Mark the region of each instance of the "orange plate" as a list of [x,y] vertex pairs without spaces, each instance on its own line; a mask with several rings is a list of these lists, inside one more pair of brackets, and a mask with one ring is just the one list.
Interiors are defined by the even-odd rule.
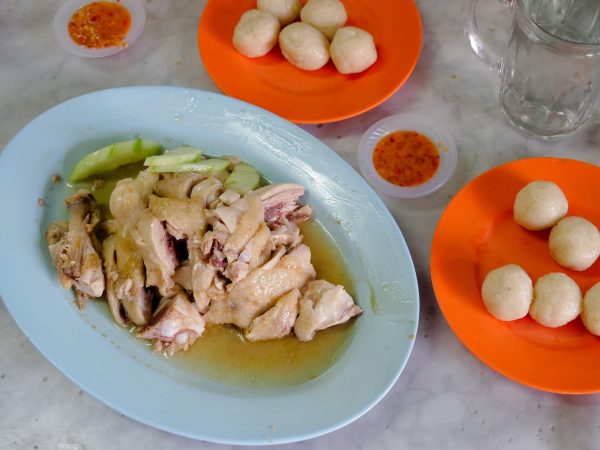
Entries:
[[208,73],[219,88],[226,94],[262,107],[291,121],[301,123],[322,123],[340,120],[357,115],[378,105],[394,93],[408,78],[415,66],[421,49],[422,31],[419,12],[412,0],[343,0],[349,17],[348,24],[365,29],[373,35],[378,53],[378,61],[364,73],[349,76],[339,74],[331,61],[323,68],[312,72],[298,69],[286,61],[277,47],[263,57],[253,59],[247,58],[237,52],[232,45],[233,30],[243,12],[256,7],[256,0],[208,0],[200,20],[198,31],[198,41],[201,58]]
[[480,290],[485,275],[494,268],[511,263],[520,264],[528,273],[534,282],[542,275],[551,272],[565,272],[578,283],[583,293],[600,279],[600,261],[584,272],[576,272],[561,267],[550,257],[547,242],[549,230],[534,232],[526,230],[515,223],[511,214],[516,193],[529,182],[542,179],[555,182],[564,192],[569,202],[569,215],[582,216],[596,224],[600,224],[600,211],[598,201],[600,167],[573,160],[550,158],[531,158],[507,163],[482,174],[463,188],[446,209],[438,225],[433,241],[431,256],[431,270],[433,286],[438,303],[448,323],[467,348],[486,364],[514,381],[542,390],[559,393],[580,394],[600,391],[600,339],[587,332],[579,318],[563,327],[553,329],[543,327],[528,317],[512,322],[498,321],[489,314],[483,305]]

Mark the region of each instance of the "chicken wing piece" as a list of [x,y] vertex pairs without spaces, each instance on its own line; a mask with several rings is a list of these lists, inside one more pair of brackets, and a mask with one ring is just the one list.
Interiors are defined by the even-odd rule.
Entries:
[[204,320],[193,303],[190,302],[188,296],[182,292],[178,292],[174,297],[163,297],[149,324],[142,329],[136,336],[153,340],[153,351],[161,351],[165,350],[167,354],[171,356],[179,350],[187,350],[196,340],[204,332],[205,324]]
[[294,289],[278,299],[274,306],[264,313],[253,320],[250,326],[244,332],[245,338],[250,341],[254,341],[276,339],[289,335],[295,323],[298,312],[298,301],[301,295],[299,289]]
[[223,300],[214,303],[204,317],[207,322],[234,324],[241,328],[247,328],[257,316],[269,309],[280,296],[294,289],[299,288],[315,277],[315,271],[310,261],[311,251],[306,245],[301,245],[287,255],[283,256],[273,268],[266,270],[261,267],[255,269],[239,282],[229,286],[226,296]]
[[351,318],[362,313],[362,309],[354,303],[353,299],[345,290],[343,286],[338,285],[334,285],[324,280],[317,280],[309,282],[305,291],[299,302],[299,314],[294,327],[294,331],[297,337],[301,341],[309,341],[313,338],[315,331],[323,329],[346,322]]
[[48,241],[51,256],[62,283],[65,288],[75,287],[80,308],[84,308],[84,301],[86,297],[97,298],[103,294],[105,287],[105,281],[100,258],[94,247],[90,234],[93,228],[98,222],[99,218],[94,197],[91,193],[82,190],[65,200],[69,214],[68,225],[57,223],[50,225],[46,236]]
[[173,242],[172,238],[168,235],[162,222],[156,218],[148,209],[142,213],[137,222],[131,231],[131,235],[143,259],[144,264],[146,268],[146,286],[157,286],[161,295],[166,296],[173,295],[175,286],[173,279],[177,261]]

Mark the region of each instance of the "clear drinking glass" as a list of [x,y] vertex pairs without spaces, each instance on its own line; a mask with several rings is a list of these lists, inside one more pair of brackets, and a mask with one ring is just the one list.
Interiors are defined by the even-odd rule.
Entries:
[[523,132],[544,139],[552,139],[567,135],[579,128],[591,115],[600,95],[600,0],[502,0],[512,11],[512,21],[508,44],[503,55],[498,55],[485,44],[479,34],[476,12],[479,0],[464,0],[462,14],[465,33],[476,55],[491,68],[499,72],[501,80],[500,103],[510,122]]

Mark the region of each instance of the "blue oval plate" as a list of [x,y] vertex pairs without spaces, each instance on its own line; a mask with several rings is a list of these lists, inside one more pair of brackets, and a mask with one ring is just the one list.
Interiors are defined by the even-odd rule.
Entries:
[[[260,108],[217,94],[172,87],[130,87],[96,92],[69,100],[42,114],[19,132],[0,155],[0,210],[9,212],[0,223],[0,295],[19,327],[35,345],[67,377],[108,406],[147,425],[192,438],[230,444],[270,444],[297,441],[321,435],[348,424],[372,408],[391,387],[405,366],[413,345],[418,319],[418,289],[412,260],[399,228],[381,201],[362,178],[332,150],[302,129]],[[214,382],[174,366],[169,360],[152,353],[128,333],[114,325],[103,304],[92,302],[82,313],[76,309],[71,292],[63,289],[49,260],[43,233],[48,222],[65,215],[60,189],[52,189],[51,176],[56,173],[67,174],[82,155],[109,143],[132,138],[137,135],[156,140],[171,148],[182,143],[199,146],[216,154],[235,154],[250,162],[272,181],[294,181],[307,187],[307,199],[343,254],[355,283],[358,303],[366,310],[355,324],[354,336],[344,354],[330,370],[316,380],[288,388],[249,388]],[[46,207],[38,206],[38,198],[46,198]]]

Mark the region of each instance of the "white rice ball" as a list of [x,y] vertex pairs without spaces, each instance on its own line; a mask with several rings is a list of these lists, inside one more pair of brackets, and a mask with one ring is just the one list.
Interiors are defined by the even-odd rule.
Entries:
[[568,276],[562,273],[550,273],[539,278],[534,285],[534,298],[529,312],[531,317],[537,322],[544,326],[553,328],[562,326],[575,319],[581,312],[582,299],[581,292],[576,282]]
[[581,315],[584,325],[588,331],[597,336],[600,336],[600,282],[598,282],[587,291],[583,299],[582,311]]
[[592,266],[600,255],[600,233],[595,225],[583,218],[572,216],[560,220],[553,228],[549,237],[549,245],[550,253],[557,263],[564,267],[578,271],[583,271]]
[[362,72],[374,64],[377,59],[377,51],[371,34],[357,27],[347,26],[338,29],[331,43],[330,50],[330,55],[333,62],[339,72],[345,74],[350,74]]
[[281,32],[279,36],[279,44],[283,55],[289,62],[301,69],[308,70],[317,70],[324,66],[329,60],[329,42],[321,32],[309,24],[300,22],[296,22],[285,27]]
[[309,0],[302,9],[300,15],[302,21],[312,25],[320,31],[329,39],[333,38],[337,29],[345,25],[347,18],[347,14],[343,4],[338,0]]
[[520,266],[513,264],[509,264],[490,271],[486,276],[482,286],[482,296],[484,304],[489,313],[499,320],[507,321],[519,319],[527,315],[532,301],[533,293],[532,281],[528,275]]
[[266,54],[276,45],[280,29],[280,24],[276,17],[268,12],[253,9],[243,13],[240,19],[234,30],[233,39],[233,45],[239,52],[248,57],[253,58],[262,56]]
[[568,206],[568,202],[565,196],[559,187],[554,183],[546,181],[535,181],[530,183],[520,190],[515,199],[513,211],[514,213],[514,220],[520,225],[529,230],[541,230],[552,226],[567,214]]
[[299,17],[300,11],[302,8],[302,4],[300,0],[257,0],[257,9],[271,13],[277,18],[282,26],[284,26],[294,21]]

